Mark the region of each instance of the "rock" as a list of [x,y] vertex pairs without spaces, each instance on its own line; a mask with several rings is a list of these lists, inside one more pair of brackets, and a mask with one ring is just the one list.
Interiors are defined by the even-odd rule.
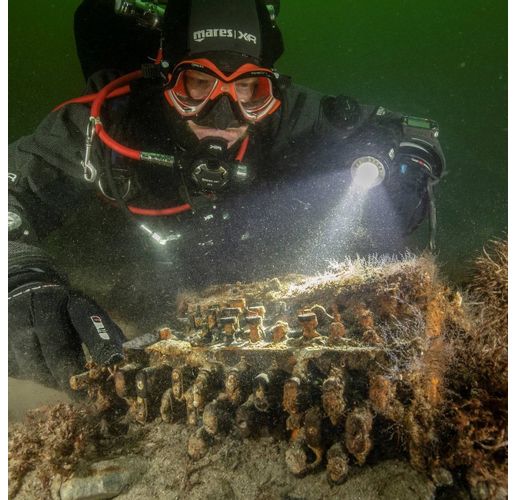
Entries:
[[290,472],[296,476],[302,476],[306,472],[307,468],[307,457],[304,451],[300,445],[294,445],[287,449],[285,456],[285,461]]
[[434,470],[431,475],[432,479],[434,483],[437,487],[445,487],[452,486],[454,481],[453,482],[453,477],[450,471],[441,467]]
[[137,457],[124,457],[111,460],[102,461],[89,465],[88,468],[69,479],[61,485],[60,492],[61,500],[99,500],[112,498],[116,496],[125,488],[135,482],[146,469],[147,465],[146,461]]
[[51,500],[61,500],[60,493],[60,489],[62,485],[63,479],[62,481],[62,477],[60,474],[56,474],[52,480],[50,484],[50,496]]

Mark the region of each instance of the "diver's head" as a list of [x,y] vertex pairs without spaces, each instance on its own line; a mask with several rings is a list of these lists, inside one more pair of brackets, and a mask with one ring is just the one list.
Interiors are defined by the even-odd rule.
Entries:
[[268,10],[266,0],[169,0],[163,23],[164,34],[163,55],[170,68],[169,80],[165,92],[165,96],[176,118],[179,134],[185,147],[191,147],[193,137],[200,141],[210,138],[215,138],[225,141],[229,150],[245,136],[250,125],[260,122],[273,114],[281,106],[276,87],[276,75],[272,70],[273,65],[283,52],[283,44],[281,34],[274,21],[274,15]]
[[273,9],[279,2],[263,0],[169,0],[163,20],[162,29],[164,38],[163,47],[164,57],[172,67],[183,60],[196,58],[208,54],[211,61],[226,73],[232,73],[246,61],[262,67],[272,68],[283,52],[283,43],[281,34],[274,20],[275,16]]

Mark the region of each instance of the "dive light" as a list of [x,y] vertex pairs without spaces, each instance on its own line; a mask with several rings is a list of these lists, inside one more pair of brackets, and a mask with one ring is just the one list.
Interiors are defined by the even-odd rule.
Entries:
[[380,185],[388,176],[395,157],[397,148],[393,143],[387,142],[367,142],[360,153],[357,151],[351,161],[351,171],[353,183],[355,186],[363,190],[368,190]]
[[367,127],[359,132],[350,142],[350,147],[347,159],[351,172],[353,185],[365,191],[381,185],[388,177],[401,140],[400,128],[384,118],[385,112],[384,107],[378,107],[374,117]]
[[355,159],[351,165],[351,171],[354,184],[365,190],[370,189],[382,183],[386,176],[387,167],[377,158],[373,156],[363,156]]

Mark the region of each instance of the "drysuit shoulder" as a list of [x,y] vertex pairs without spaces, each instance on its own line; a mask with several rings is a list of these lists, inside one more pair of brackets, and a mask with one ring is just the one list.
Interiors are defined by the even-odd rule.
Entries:
[[283,128],[288,130],[290,138],[305,137],[309,135],[322,138],[337,135],[340,139],[345,138],[368,121],[375,111],[375,106],[363,105],[352,97],[344,95],[332,96],[299,85],[291,84],[282,92],[282,99],[281,120]]
[[346,129],[355,125],[356,125],[360,118],[361,112],[360,106],[357,100],[351,97],[342,95],[336,96],[325,96],[321,101],[321,109],[323,118],[334,127],[338,129]]

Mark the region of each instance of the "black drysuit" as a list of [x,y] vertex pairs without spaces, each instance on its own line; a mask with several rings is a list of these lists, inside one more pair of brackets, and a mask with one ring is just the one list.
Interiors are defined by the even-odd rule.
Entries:
[[[130,178],[133,190],[127,203],[141,206],[166,207],[191,202],[196,211],[163,218],[129,217],[100,192],[97,184],[84,181],[81,163],[85,150],[85,137],[90,111],[88,105],[70,104],[50,114],[31,136],[21,138],[9,148],[9,210],[15,223],[9,237],[33,245],[39,241],[56,260],[59,271],[67,273],[74,288],[80,289],[108,309],[117,320],[134,325],[137,333],[146,333],[174,316],[177,292],[211,283],[258,279],[290,271],[319,272],[329,260],[337,260],[358,250],[380,252],[402,250],[404,233],[421,221],[427,212],[427,173],[416,164],[395,162],[383,184],[365,194],[352,192],[349,162],[355,156],[370,153],[387,141],[404,141],[401,116],[370,106],[359,106],[353,99],[329,97],[291,84],[284,78],[280,110],[260,124],[250,128],[250,143],[244,160],[254,179],[243,186],[234,185],[214,198],[197,193],[188,180],[183,182],[177,169],[124,159],[96,141],[92,162],[101,174],[107,162]],[[178,155],[177,140],[171,125],[175,113],[164,98],[162,90],[153,81],[137,81],[130,95],[107,101],[101,116],[105,127],[118,141],[140,150]],[[59,284],[65,291],[70,287],[56,271],[55,264],[31,264],[31,249],[16,247],[13,254],[14,267],[10,267],[10,315],[14,329],[25,307],[34,307],[34,299],[21,305],[11,298],[30,283]],[[87,93],[95,92],[116,75],[106,70],[89,78]],[[69,320],[70,309],[66,293],[57,301],[71,332],[78,318]],[[12,375],[31,376],[21,366],[32,359],[18,355],[18,362],[10,364]],[[142,225],[154,232],[172,237],[170,242],[161,246],[149,237]],[[34,310],[28,322],[32,332],[24,342],[39,343]],[[434,149],[441,155],[437,141]]]

